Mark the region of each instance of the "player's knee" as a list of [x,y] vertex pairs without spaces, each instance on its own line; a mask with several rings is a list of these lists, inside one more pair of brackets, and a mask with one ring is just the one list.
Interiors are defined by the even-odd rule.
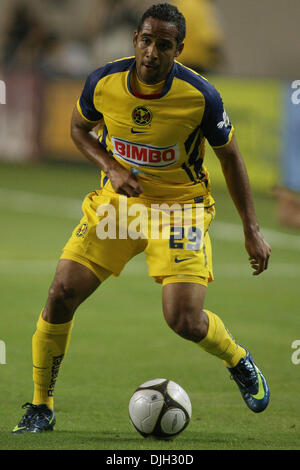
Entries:
[[76,293],[74,288],[67,283],[63,281],[55,281],[51,286],[49,290],[49,296],[54,300],[60,302],[64,302],[75,297]]
[[188,340],[196,342],[200,341],[206,336],[207,332],[207,326],[204,320],[201,309],[198,307],[187,305],[180,305],[168,310],[164,312],[167,323],[173,331],[182,337]]
[[75,311],[78,304],[76,300],[76,294],[74,289],[68,283],[58,280],[54,280],[49,290],[48,297],[43,313],[43,317],[47,322],[54,323],[64,323],[72,320]]
[[60,280],[58,281],[54,281],[49,290],[48,300],[47,304],[57,311],[64,311],[73,312],[77,305],[77,296],[76,291],[72,285],[65,281]]

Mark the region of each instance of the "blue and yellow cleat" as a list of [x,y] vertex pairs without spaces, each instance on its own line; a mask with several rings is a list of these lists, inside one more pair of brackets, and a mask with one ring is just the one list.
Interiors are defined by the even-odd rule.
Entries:
[[228,368],[232,378],[234,379],[238,386],[244,400],[247,405],[253,412],[258,413],[264,411],[269,402],[270,396],[270,390],[265,378],[255,363],[249,351],[246,350],[246,356],[242,358],[236,366],[232,368]]
[[21,408],[27,408],[26,412],[18,424],[13,430],[12,433],[17,434],[22,434],[26,432],[39,433],[45,431],[52,431],[54,426],[56,422],[55,416],[53,410],[49,409],[46,405],[36,405],[29,403],[25,403]]

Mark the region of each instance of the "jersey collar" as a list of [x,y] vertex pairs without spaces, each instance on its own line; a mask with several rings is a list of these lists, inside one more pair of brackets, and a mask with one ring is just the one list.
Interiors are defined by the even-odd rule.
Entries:
[[127,80],[127,86],[130,93],[138,99],[160,99],[166,95],[170,89],[175,75],[176,69],[176,63],[174,62],[171,70],[165,82],[165,84],[162,91],[157,97],[153,98],[153,95],[149,95],[149,98],[145,95],[139,96],[139,94],[135,94],[132,89],[130,83],[130,77],[136,63],[135,59],[130,66],[128,75]]

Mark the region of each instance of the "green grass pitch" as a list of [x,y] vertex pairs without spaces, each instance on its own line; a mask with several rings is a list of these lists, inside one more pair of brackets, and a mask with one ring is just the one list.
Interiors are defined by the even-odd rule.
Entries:
[[[57,424],[54,432],[40,435],[12,435],[11,431],[22,415],[21,404],[32,399],[31,339],[37,318],[44,303],[61,249],[76,223],[77,202],[89,191],[97,188],[98,174],[93,168],[67,165],[13,166],[1,164],[1,241],[0,250],[1,306],[0,339],[6,344],[6,364],[0,364],[0,450],[20,449],[139,450],[176,450],[299,449],[300,445],[300,364],[292,363],[292,341],[300,340],[299,307],[300,245],[298,233],[279,226],[276,219],[276,202],[269,194],[255,194],[256,209],[261,226],[269,234],[272,251],[269,270],[258,277],[252,277],[243,243],[239,218],[226,191],[220,188],[215,191],[217,215],[211,231],[213,242],[215,281],[208,289],[206,307],[219,314],[238,342],[248,347],[267,378],[271,389],[271,403],[264,413],[256,415],[245,406],[238,389],[221,362],[173,333],[164,322],[161,307],[161,287],[148,277],[143,254],[130,262],[121,276],[109,280],[77,310],[70,348],[61,369],[56,386],[55,408]],[[144,381],[160,377],[169,378],[180,384],[189,394],[193,409],[192,419],[187,429],[175,439],[167,442],[144,439],[133,429],[128,416],[128,402],[136,387]],[[81,215],[79,205],[78,220]]]

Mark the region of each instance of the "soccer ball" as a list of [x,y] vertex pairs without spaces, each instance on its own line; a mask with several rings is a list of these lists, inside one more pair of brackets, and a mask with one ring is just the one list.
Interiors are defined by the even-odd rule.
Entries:
[[173,381],[165,379],[155,379],[146,382],[139,386],[133,394],[129,403],[129,415],[132,423],[136,430],[144,437],[153,436],[160,439],[172,438],[182,432],[189,424],[192,413],[192,406],[188,395],[183,388]]

